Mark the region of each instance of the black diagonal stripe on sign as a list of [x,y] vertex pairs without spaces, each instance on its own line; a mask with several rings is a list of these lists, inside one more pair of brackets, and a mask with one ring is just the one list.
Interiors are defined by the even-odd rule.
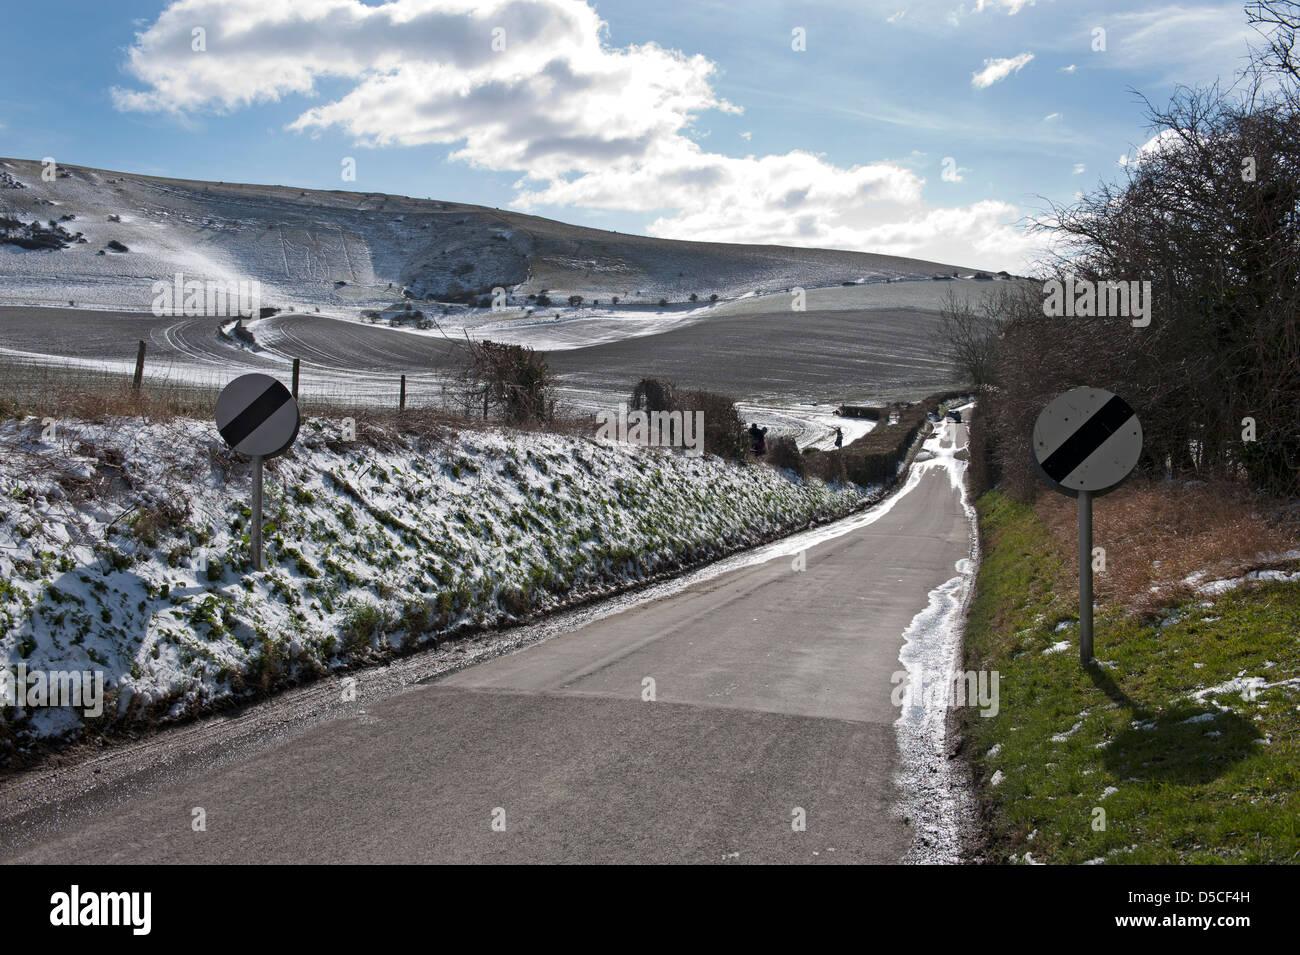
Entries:
[[291,398],[290,392],[282,383],[275,381],[257,398],[220,430],[222,436],[232,448],[235,448]]
[[1088,419],[1042,463],[1043,469],[1051,479],[1059,483],[1087,459],[1112,434],[1121,428],[1135,414],[1125,401],[1117,396],[1113,397]]

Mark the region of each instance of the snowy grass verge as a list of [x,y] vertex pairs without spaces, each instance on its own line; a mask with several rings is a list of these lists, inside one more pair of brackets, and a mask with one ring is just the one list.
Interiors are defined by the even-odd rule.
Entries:
[[606,595],[853,511],[874,497],[856,486],[800,480],[772,469],[562,435],[451,429],[421,436],[386,433],[349,441],[339,419],[306,421],[293,453],[268,464],[265,511],[266,570],[253,573],[249,560],[249,468],[223,446],[210,424],[187,419],[106,418],[100,421],[11,420],[0,425],[0,667],[29,672],[103,672],[104,714],[92,718],[76,707],[0,705],[0,761],[17,762],[34,750],[83,735],[178,720],[312,678]]
[[[1259,578],[1192,599],[1176,598],[1151,617],[1113,603],[1101,606],[1095,626],[1097,665],[1088,674],[1078,664],[1077,608],[1072,583],[1076,567],[1058,554],[1048,520],[1040,511],[993,491],[979,498],[982,558],[966,633],[966,667],[1000,671],[1000,710],[993,719],[967,713],[965,748],[978,779],[992,860],[1009,862],[1178,864],[1294,862],[1300,852],[1300,601],[1300,581]],[[1128,549],[1110,547],[1108,565],[1132,559]]]

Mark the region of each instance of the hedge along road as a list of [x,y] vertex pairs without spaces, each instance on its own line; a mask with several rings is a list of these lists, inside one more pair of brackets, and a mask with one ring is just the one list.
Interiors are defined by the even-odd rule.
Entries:
[[[280,727],[265,740],[206,764],[147,750],[166,746],[167,733],[141,750],[141,764],[171,764],[165,778],[146,785],[119,779],[111,806],[52,805],[11,828],[6,856],[20,862],[897,862],[907,853],[912,834],[898,815],[900,762],[891,693],[904,631],[970,550],[970,525],[948,467],[921,467],[901,491],[874,509],[769,549],[770,559],[701,579],[661,599],[648,600],[446,677],[366,703],[366,673],[359,673],[358,699],[299,729]],[[965,441],[964,426],[945,425],[942,440],[950,448]],[[790,546],[804,548],[804,571],[793,570]],[[206,832],[191,829],[195,806],[205,811]],[[202,739],[192,732],[183,749],[199,749]],[[654,702],[645,699],[648,678],[654,681]],[[792,826],[801,809],[806,830]]]

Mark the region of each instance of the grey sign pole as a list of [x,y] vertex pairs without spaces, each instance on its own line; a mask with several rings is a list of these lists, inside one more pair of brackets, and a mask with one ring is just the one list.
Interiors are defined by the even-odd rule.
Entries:
[[251,516],[252,522],[250,533],[251,552],[253,568],[259,571],[263,569],[262,547],[263,527],[262,509],[263,499],[263,472],[264,458],[260,456],[253,456],[252,461],[252,493]]
[[263,480],[265,459],[281,454],[288,449],[296,438],[301,421],[297,404],[289,390],[280,382],[266,375],[254,373],[241,376],[225,387],[218,398],[215,417],[218,431],[232,449],[252,458],[252,488],[250,546],[253,569],[263,570]]
[[1030,446],[1040,475],[1054,490],[1078,498],[1080,663],[1086,668],[1092,661],[1094,652],[1092,551],[1093,547],[1093,497],[1114,489],[1130,474],[1142,451],[1142,429],[1134,410],[1122,399],[1103,389],[1084,387],[1067,392],[1050,402],[1037,417]]
[[1093,587],[1092,564],[1092,491],[1079,491],[1078,500],[1079,542],[1080,664],[1086,667],[1093,658]]

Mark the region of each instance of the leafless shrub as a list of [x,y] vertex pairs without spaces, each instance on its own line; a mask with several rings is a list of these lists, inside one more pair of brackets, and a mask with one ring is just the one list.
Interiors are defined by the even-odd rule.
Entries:
[[975,306],[968,297],[959,298],[954,289],[949,288],[940,306],[941,330],[948,356],[964,377],[965,382],[978,392],[996,383],[998,341],[1006,325],[1015,318],[1033,312],[1037,306],[1028,290],[1018,284],[1015,288],[1002,287]]
[[676,398],[676,386],[672,383],[653,378],[643,378],[634,386],[629,402],[629,410],[642,410],[650,412],[663,411],[670,411],[674,409]]
[[806,471],[806,462],[794,438],[787,435],[780,435],[768,441],[767,462],[776,468],[790,471],[802,478]]
[[525,346],[487,341],[473,341],[466,336],[460,375],[467,410],[481,407],[485,419],[493,412],[509,424],[546,421],[552,417],[554,399],[550,395],[549,378],[550,374],[544,356]]
[[643,378],[634,387],[629,400],[629,409],[633,411],[658,412],[680,412],[684,415],[702,412],[704,425],[703,444],[705,451],[732,460],[743,460],[748,447],[744,434],[744,424],[735,408],[734,398],[709,391],[680,389],[675,383],[653,378]]

